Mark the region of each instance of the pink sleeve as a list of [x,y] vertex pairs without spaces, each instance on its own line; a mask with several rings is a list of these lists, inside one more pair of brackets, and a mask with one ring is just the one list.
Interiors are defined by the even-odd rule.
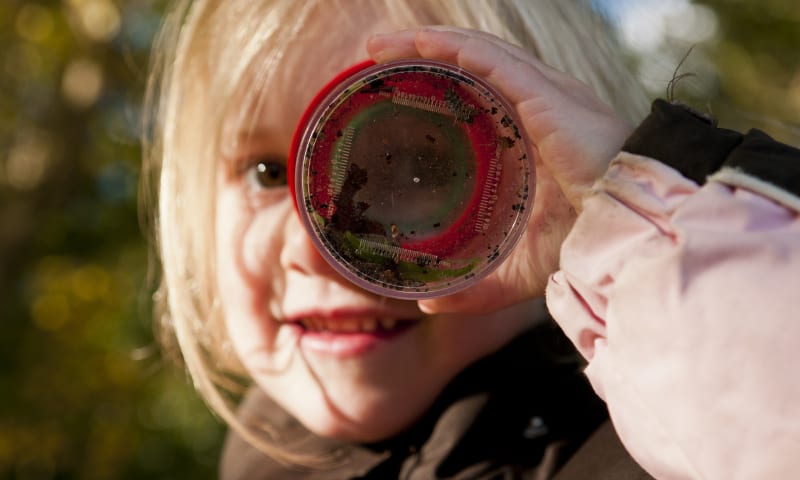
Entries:
[[607,403],[615,428],[632,455],[650,474],[660,479],[800,479],[800,242],[800,200],[786,191],[732,169],[722,169],[701,187],[669,167],[645,157],[621,153],[595,187],[562,250],[561,270],[550,278],[546,300],[553,316],[589,362],[586,372],[596,391]]

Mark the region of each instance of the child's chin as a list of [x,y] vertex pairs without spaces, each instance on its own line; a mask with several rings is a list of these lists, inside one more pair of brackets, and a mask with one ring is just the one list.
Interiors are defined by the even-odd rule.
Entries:
[[417,415],[409,415],[408,419],[404,421],[402,416],[398,414],[396,402],[386,402],[386,405],[373,405],[357,413],[338,410],[329,405],[317,412],[314,419],[308,419],[304,424],[315,434],[321,437],[348,442],[363,443],[372,443],[384,440],[398,434],[404,430],[416,419]]

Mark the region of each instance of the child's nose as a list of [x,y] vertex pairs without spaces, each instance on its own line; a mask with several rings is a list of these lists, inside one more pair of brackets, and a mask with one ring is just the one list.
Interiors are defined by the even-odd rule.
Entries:
[[295,214],[292,218],[287,220],[286,228],[285,241],[280,257],[280,262],[285,271],[293,270],[304,273],[308,275],[336,275],[335,271],[321,255],[310,236],[306,231],[298,217]]

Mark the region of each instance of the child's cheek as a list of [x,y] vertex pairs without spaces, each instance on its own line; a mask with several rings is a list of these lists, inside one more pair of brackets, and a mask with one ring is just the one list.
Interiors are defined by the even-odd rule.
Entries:
[[255,244],[258,237],[252,234],[254,223],[255,212],[248,204],[245,198],[233,188],[222,187],[218,193],[216,219],[216,243],[219,274],[230,278],[223,278],[226,283],[244,282],[246,286],[254,280],[254,268],[260,261],[257,254],[258,250]]
[[280,254],[282,246],[282,223],[273,206],[253,211],[248,219],[244,220],[242,224],[243,229],[241,243],[243,252],[242,256],[245,268],[250,274],[264,282],[270,282],[273,275],[280,274]]
[[216,234],[218,265],[218,285],[230,291],[220,293],[227,310],[237,309],[239,319],[252,317],[262,320],[274,317],[279,310],[278,306],[284,272],[280,263],[280,255],[285,227],[294,211],[286,191],[264,191],[255,198],[236,186],[220,185],[217,199],[217,229]]
[[216,230],[217,254],[217,283],[227,326],[238,355],[246,362],[252,362],[260,358],[265,348],[269,349],[275,337],[275,323],[269,320],[275,318],[275,302],[278,297],[274,287],[281,284],[277,276],[281,275],[278,259],[280,249],[281,221],[274,205],[264,205],[254,208],[250,199],[239,190],[222,186],[219,190],[217,200]]

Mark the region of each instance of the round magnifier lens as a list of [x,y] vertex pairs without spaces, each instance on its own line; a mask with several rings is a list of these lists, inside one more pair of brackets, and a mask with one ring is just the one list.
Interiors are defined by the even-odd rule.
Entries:
[[533,197],[533,159],[513,108],[486,82],[460,68],[437,62],[415,60],[368,66],[345,78],[314,106],[304,125],[295,157],[294,188],[299,212],[315,243],[325,259],[352,282],[368,290],[390,297],[417,299],[448,294],[464,288],[491,272],[510,252],[525,229]]

